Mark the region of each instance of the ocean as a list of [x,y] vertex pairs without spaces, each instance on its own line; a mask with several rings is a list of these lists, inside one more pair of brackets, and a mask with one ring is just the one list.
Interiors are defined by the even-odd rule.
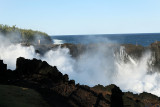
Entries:
[[82,44],[97,43],[101,42],[102,43],[106,42],[110,42],[114,43],[113,42],[121,44],[136,44],[144,46],[148,46],[152,43],[156,41],[160,41],[160,33],[141,33],[139,34],[105,34],[89,35],[66,35],[52,36],[53,43],[56,44],[70,43],[77,44]]

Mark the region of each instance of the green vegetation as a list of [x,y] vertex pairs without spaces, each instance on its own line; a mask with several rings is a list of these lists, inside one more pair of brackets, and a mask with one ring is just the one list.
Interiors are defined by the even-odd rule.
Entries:
[[8,85],[0,85],[0,107],[49,107],[49,106],[43,99],[40,94],[35,91],[31,89],[20,87]]
[[[5,36],[9,38],[12,38],[12,42],[14,37],[14,40],[17,40],[17,42],[33,43],[35,43],[36,40],[36,43],[38,39],[41,39],[43,43],[51,43],[52,40],[51,39],[49,35],[43,32],[31,30],[32,29],[21,29],[17,27],[15,26],[17,25],[15,25],[11,27],[7,25],[4,25],[0,24],[0,33],[1,33]],[[13,37],[10,37],[11,36]]]

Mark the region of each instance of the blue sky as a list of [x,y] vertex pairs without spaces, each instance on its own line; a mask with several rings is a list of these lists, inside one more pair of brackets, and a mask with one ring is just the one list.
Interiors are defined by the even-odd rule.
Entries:
[[45,32],[51,35],[57,35],[80,34],[99,34],[122,33],[155,33],[160,32],[160,0],[0,0],[0,24],[15,25],[18,27],[22,28],[38,30]]

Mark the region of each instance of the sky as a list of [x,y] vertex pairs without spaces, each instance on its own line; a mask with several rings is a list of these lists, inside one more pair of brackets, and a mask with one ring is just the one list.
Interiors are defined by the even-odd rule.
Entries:
[[106,34],[129,33],[160,33],[160,0],[0,0],[0,24],[6,24],[11,26],[16,25],[17,27],[42,31],[47,33],[50,35],[67,35],[90,34]]

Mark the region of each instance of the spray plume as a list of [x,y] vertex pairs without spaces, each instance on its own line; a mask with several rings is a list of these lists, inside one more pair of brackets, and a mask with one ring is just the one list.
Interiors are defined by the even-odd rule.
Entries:
[[[70,79],[74,79],[77,83],[84,84],[91,86],[99,84],[106,85],[113,84],[113,83],[117,85],[124,91],[132,91],[136,93],[139,93],[145,91],[160,96],[160,74],[157,72],[151,73],[151,74],[147,72],[149,72],[149,68],[148,63],[151,58],[151,52],[147,52],[138,60],[136,60],[132,57],[128,55],[125,51],[124,47],[120,47],[118,53],[115,53],[114,48],[112,50],[109,45],[105,45],[99,44],[90,49],[89,49],[82,54],[76,59],[72,58],[69,52],[69,49],[65,48],[60,48],[60,47],[54,50],[50,50],[46,52],[44,56],[40,56],[39,54],[35,53],[35,50],[33,46],[24,47],[19,44],[13,44],[6,38],[2,36],[0,36],[0,58],[4,60],[4,61],[8,66],[9,69],[15,69],[16,63],[16,59],[19,57],[24,57],[30,59],[35,58],[40,59],[46,61],[51,65],[53,66],[57,66],[60,71],[64,74],[65,73],[69,75]],[[128,61],[126,62],[123,60],[127,57]],[[110,44],[112,42],[108,40],[107,40]]]

